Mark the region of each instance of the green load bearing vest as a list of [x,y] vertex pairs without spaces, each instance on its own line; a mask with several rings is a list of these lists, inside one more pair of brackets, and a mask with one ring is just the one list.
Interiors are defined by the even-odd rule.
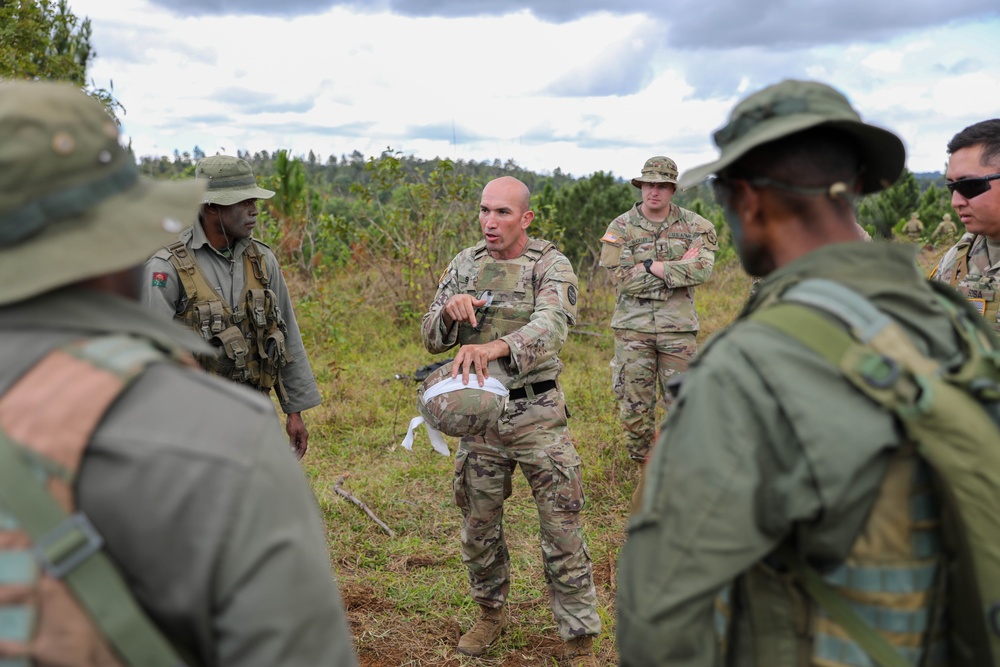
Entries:
[[114,563],[103,550],[103,539],[82,511],[75,507],[73,480],[87,446],[108,409],[149,364],[166,361],[166,355],[146,341],[127,336],[105,336],[81,340],[48,353],[0,397],[0,599],[0,664],[11,667],[29,667],[36,664],[90,667],[181,667],[186,663],[139,606]]
[[266,392],[275,387],[281,401],[288,401],[280,370],[292,360],[285,343],[287,331],[275,294],[269,287],[269,280],[262,257],[252,240],[243,253],[245,285],[235,309],[213,288],[183,242],[178,241],[166,247],[188,299],[185,310],[176,316],[184,325],[199,333],[211,344],[221,349],[219,355],[208,357],[199,356],[199,360],[208,371],[237,382],[248,384]]
[[[941,499],[947,587],[946,626],[949,664],[955,667],[1000,667],[1000,350],[1000,344],[978,315],[951,288],[930,282],[938,300],[950,317],[963,346],[964,360],[956,367],[946,367],[921,353],[900,326],[861,295],[831,280],[809,279],[796,284],[783,293],[778,303],[751,313],[750,319],[774,328],[826,359],[856,388],[895,415],[903,431],[930,467]],[[788,544],[778,552],[798,576],[804,589],[862,648],[879,667],[906,667],[912,665],[850,607]]]

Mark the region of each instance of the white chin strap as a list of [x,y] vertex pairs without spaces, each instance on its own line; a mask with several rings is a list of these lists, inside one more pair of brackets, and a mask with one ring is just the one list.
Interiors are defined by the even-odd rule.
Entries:
[[[444,380],[434,385],[425,392],[422,398],[424,405],[430,400],[445,393],[470,388],[476,388],[505,397],[509,395],[509,391],[500,381],[493,377],[486,378],[482,387],[478,387],[478,379],[475,373],[469,375],[469,384],[463,384],[461,376]],[[422,424],[426,427],[433,450],[445,456],[450,456],[450,450],[441,433],[426,423],[423,416],[417,416],[410,420],[407,433],[401,444],[405,449],[412,451],[414,435],[414,430]]]

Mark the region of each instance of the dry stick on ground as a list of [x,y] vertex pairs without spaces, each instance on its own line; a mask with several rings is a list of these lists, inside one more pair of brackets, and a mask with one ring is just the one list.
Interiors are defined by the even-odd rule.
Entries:
[[391,537],[394,537],[394,532],[372,512],[368,506],[350,493],[342,489],[341,485],[345,479],[346,475],[341,475],[336,480],[334,486],[334,492],[352,502],[360,508],[385,532]]

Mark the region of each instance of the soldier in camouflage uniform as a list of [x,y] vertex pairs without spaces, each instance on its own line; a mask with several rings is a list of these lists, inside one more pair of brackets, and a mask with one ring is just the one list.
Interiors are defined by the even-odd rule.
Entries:
[[969,126],[954,136],[948,145],[949,161],[946,173],[947,185],[952,194],[951,202],[967,231],[952,248],[947,251],[932,274],[933,279],[955,285],[996,329],[1000,331],[1000,215],[1000,185],[993,182],[1000,178],[1000,119],[992,119]]
[[943,216],[942,220],[935,229],[931,236],[931,241],[936,241],[940,237],[950,242],[958,232],[956,225],[952,220],[950,214],[946,213]]
[[568,260],[550,242],[530,239],[526,231],[533,218],[528,188],[515,178],[505,177],[488,182],[482,193],[480,220],[484,240],[456,255],[443,274],[435,298],[422,322],[422,337],[427,350],[438,354],[460,344],[452,366],[452,378],[461,375],[465,383],[474,371],[480,384],[489,376],[488,363],[499,362],[510,392],[506,412],[484,434],[462,437],[455,459],[454,497],[464,516],[461,535],[463,560],[468,568],[473,598],[481,607],[480,619],[459,641],[458,651],[468,655],[482,655],[508,622],[509,557],[502,527],[503,502],[511,493],[511,474],[519,464],[532,490],[539,515],[543,560],[551,605],[572,666],[597,666],[590,645],[601,629],[589,555],[583,538],[580,514],[585,502],[580,469],[581,461],[570,439],[564,396],[556,380],[563,366],[557,356],[577,315],[578,281]]
[[920,238],[924,231],[924,225],[918,218],[918,214],[913,212],[909,221],[906,222],[901,231],[906,234],[910,241],[915,243],[919,242]]
[[671,376],[685,370],[696,349],[695,340],[699,325],[695,308],[693,287],[707,281],[713,269],[717,238],[713,224],[697,214],[679,207],[670,201],[676,189],[677,167],[673,160],[659,156],[647,160],[639,177],[631,183],[642,191],[642,201],[612,221],[602,239],[601,265],[608,270],[616,291],[616,306],[611,324],[615,337],[615,354],[612,364],[612,385],[619,403],[629,456],[640,463],[645,459],[653,438],[658,383],[665,404],[670,401],[665,385]]

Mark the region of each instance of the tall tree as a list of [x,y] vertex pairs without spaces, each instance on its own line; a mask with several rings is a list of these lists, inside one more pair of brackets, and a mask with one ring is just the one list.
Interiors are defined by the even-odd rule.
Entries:
[[124,110],[111,91],[88,83],[87,70],[96,54],[91,45],[91,23],[89,18],[80,19],[70,11],[67,0],[59,0],[57,4],[50,0],[0,0],[0,79],[51,80],[68,81],[82,88],[103,103],[113,115]]

